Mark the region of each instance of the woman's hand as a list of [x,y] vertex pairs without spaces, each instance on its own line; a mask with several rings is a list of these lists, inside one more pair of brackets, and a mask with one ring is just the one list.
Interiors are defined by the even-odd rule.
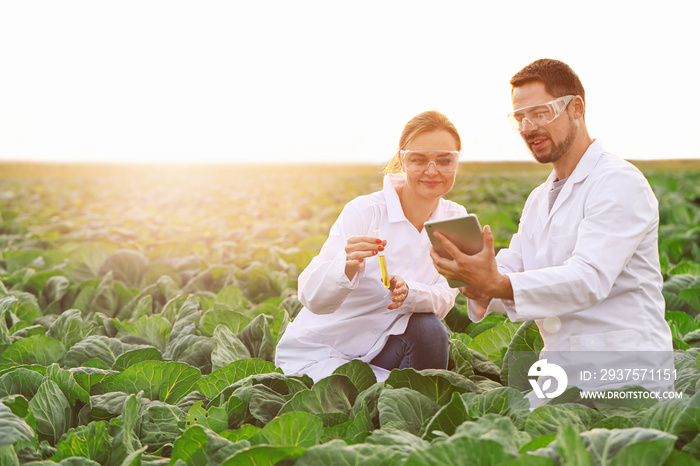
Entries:
[[402,277],[393,275],[389,275],[390,279],[390,288],[389,288],[392,292],[392,303],[388,307],[389,310],[397,309],[399,307],[403,304],[408,294],[409,289],[406,283]]
[[368,236],[349,236],[345,249],[346,255],[346,263],[345,272],[348,279],[352,281],[356,274],[364,268],[364,261],[367,257],[371,257],[378,254],[379,251],[383,251],[386,244],[386,241],[376,237]]

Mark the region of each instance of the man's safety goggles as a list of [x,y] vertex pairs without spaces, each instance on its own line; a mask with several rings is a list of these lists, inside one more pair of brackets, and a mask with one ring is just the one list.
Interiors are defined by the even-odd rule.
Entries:
[[549,124],[563,113],[570,101],[574,99],[575,95],[566,95],[545,103],[530,106],[518,109],[511,113],[507,117],[515,129],[522,132],[526,121],[532,126],[539,127]]

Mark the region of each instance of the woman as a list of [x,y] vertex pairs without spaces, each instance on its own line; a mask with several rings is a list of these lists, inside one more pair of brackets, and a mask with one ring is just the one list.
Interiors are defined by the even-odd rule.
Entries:
[[[441,321],[452,307],[458,290],[449,287],[445,278],[437,273],[429,256],[430,243],[423,226],[426,221],[466,214],[462,206],[442,198],[453,186],[459,161],[460,137],[454,125],[443,115],[435,110],[418,114],[407,123],[402,133],[397,154],[387,167],[382,191],[356,198],[347,204],[331,229],[329,237],[319,254],[299,276],[299,298],[304,307],[286,330],[277,346],[276,363],[285,373],[304,373],[316,381],[328,376],[338,367],[355,358],[369,363],[380,381],[385,380],[391,369],[409,367],[418,369],[447,367],[449,335]],[[390,279],[388,289],[384,287],[378,257],[384,254]],[[381,231],[381,238],[374,232]]]

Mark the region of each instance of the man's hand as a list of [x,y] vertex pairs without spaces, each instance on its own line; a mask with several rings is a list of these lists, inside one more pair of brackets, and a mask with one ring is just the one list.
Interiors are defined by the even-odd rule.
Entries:
[[486,225],[483,229],[483,247],[480,252],[472,256],[465,254],[455,245],[439,232],[435,232],[434,236],[444,247],[453,259],[443,258],[431,247],[431,257],[438,272],[447,278],[459,280],[465,283],[464,290],[460,289],[468,298],[482,301],[493,298],[513,299],[512,287],[507,276],[498,272],[493,243],[493,238],[490,226]]
[[465,296],[470,299],[477,300],[490,300],[491,298],[487,295],[481,292],[470,286],[463,286],[459,287],[459,291]]
[[469,286],[464,286],[459,288],[460,292],[465,296],[478,304],[478,307],[470,305],[470,313],[470,317],[480,320],[485,316],[487,309],[492,298],[484,294]]

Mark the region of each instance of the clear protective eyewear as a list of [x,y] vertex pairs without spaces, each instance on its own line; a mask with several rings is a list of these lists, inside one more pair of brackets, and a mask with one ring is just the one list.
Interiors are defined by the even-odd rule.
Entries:
[[509,120],[515,129],[521,132],[524,130],[524,124],[526,120],[532,127],[542,127],[552,122],[562,114],[568,105],[570,101],[574,99],[576,95],[567,95],[555,99],[545,103],[530,106],[518,109],[507,115]]
[[457,170],[459,163],[459,151],[431,150],[401,150],[400,153],[403,168],[407,171],[414,172],[423,172],[429,169],[430,164],[434,164],[437,171],[443,173],[451,173]]

